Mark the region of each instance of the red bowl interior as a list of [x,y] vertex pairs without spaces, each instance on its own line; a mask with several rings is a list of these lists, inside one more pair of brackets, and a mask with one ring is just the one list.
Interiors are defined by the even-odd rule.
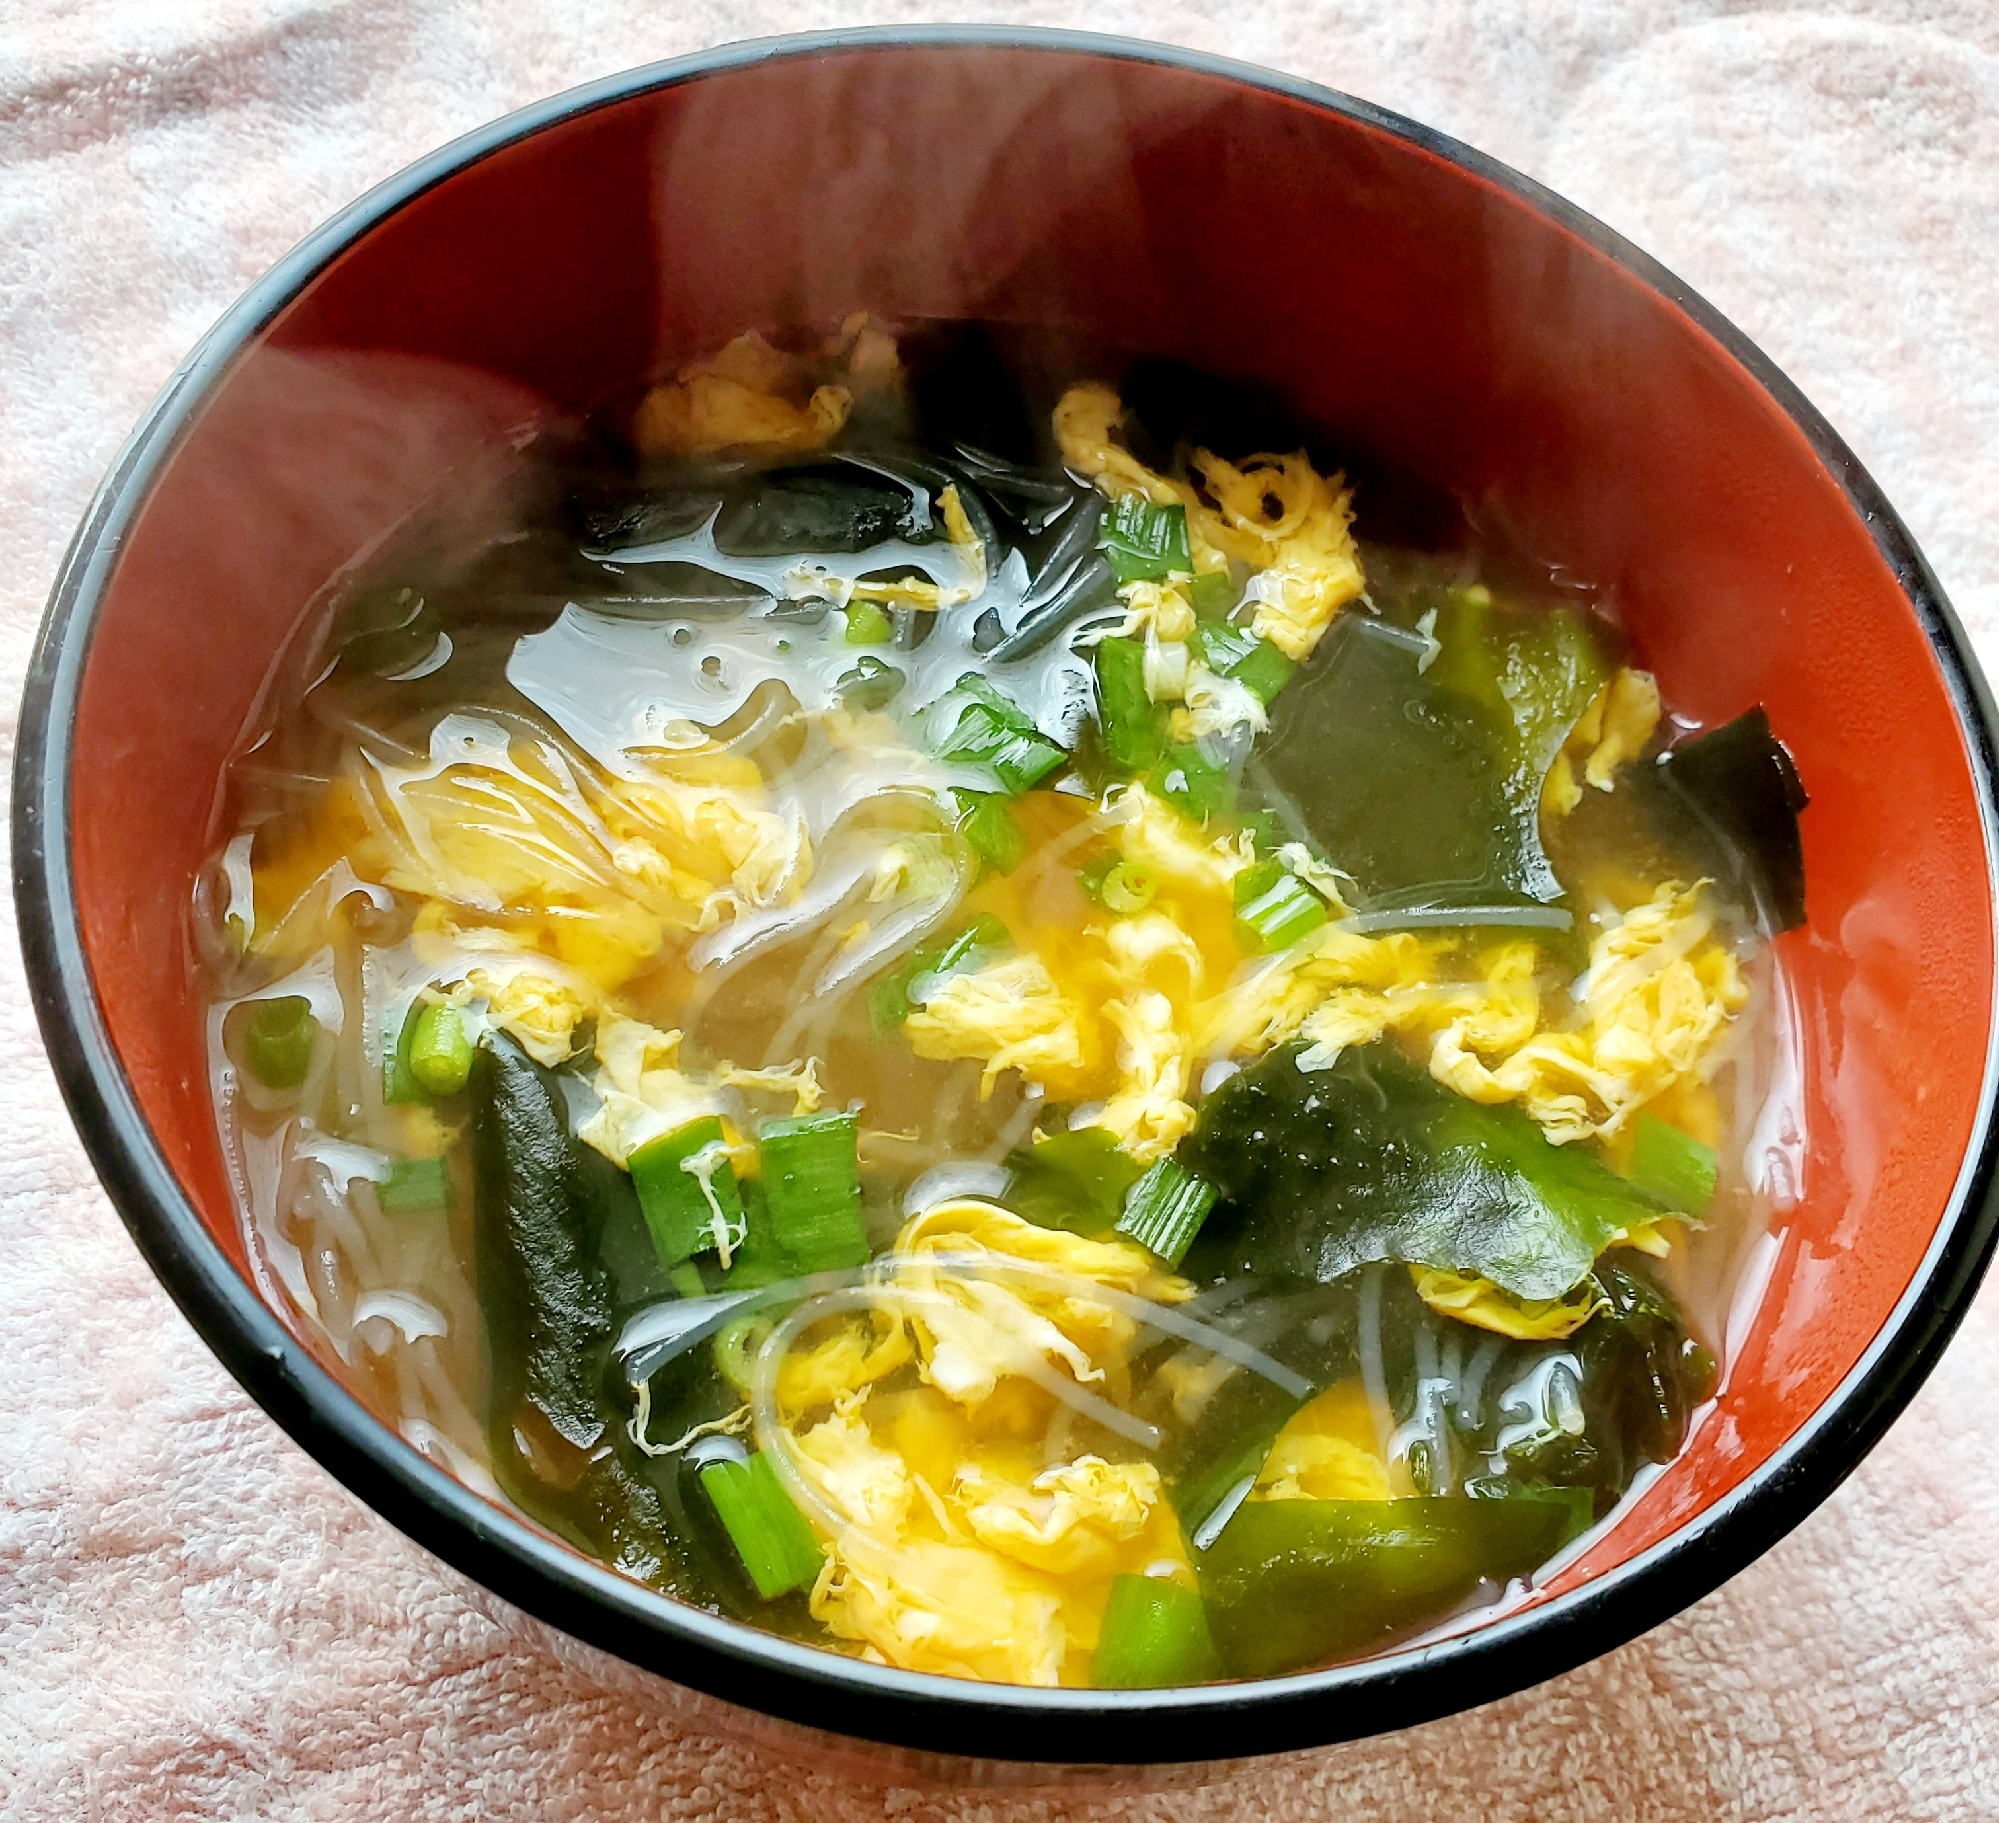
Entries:
[[1799,1000],[1809,1158],[1763,1307],[1696,1442],[1558,1588],[1618,1564],[1713,1503],[1782,1448],[1856,1365],[1909,1287],[1948,1207],[1979,1115],[1993,993],[1992,905],[1978,781],[1959,704],[1908,592],[1814,442],[1733,350],[1633,269],[1505,184],[1391,129],[1220,74],[1081,51],[930,46],[827,51],[743,65],[615,100],[507,145],[436,183],[354,240],[252,335],[159,474],[109,578],[80,690],[72,757],[74,894],[104,1019],[151,1129],[209,1230],[241,1266],[180,935],[197,866],[213,842],[218,773],[306,600],[483,439],[543,401],[580,406],[752,326],[827,322],[863,307],[888,317],[971,316],[1068,326],[1277,386],[1339,433],[1440,485],[1503,500],[1524,543],[1615,589],[1640,652],[1676,705],[1711,723],[1763,702],[1805,779],[1810,926],[1781,940]]

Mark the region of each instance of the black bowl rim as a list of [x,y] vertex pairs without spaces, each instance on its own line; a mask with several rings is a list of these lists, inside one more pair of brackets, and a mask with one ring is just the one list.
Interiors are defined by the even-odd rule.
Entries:
[[1054,1690],[979,1684],[871,1666],[687,1607],[621,1576],[475,1495],[405,1444],[319,1365],[242,1278],[203,1225],[149,1130],[104,1024],[82,943],[71,869],[69,765],[78,695],[99,608],[127,534],[157,477],[245,347],[347,247],[427,189],[541,129],[639,95],[783,58],[930,49],[1023,51],[1170,66],[1302,101],[1412,145],[1509,194],[1616,263],[1691,319],[1779,405],[1819,455],[1900,582],[1950,689],[1976,782],[1989,882],[1999,853],[1994,784],[1999,728],[1986,684],[1952,608],[1903,523],[1840,437],[1764,353],[1681,280],[1607,227],[1535,181],[1443,134],[1343,93],[1228,59],[1111,36],[1020,27],[861,28],[745,42],[633,69],[541,101],[463,136],[383,182],[314,231],[237,300],[174,372],[101,483],[62,561],[27,674],[14,774],[13,875],[25,964],[40,1028],[68,1106],[100,1177],[144,1257],[203,1339],[258,1403],[338,1481],[423,1547],[544,1622],[678,1683],[788,1722],[930,1754],[1060,1766],[1189,1763],[1300,1750],[1412,1725],[1507,1695],[1621,1645],[1719,1587],[1805,1518],[1854,1468],[1920,1387],[1962,1318],[1999,1238],[1999,1019],[1994,1019],[1973,1132],[1939,1230],[1890,1317],[1834,1393],[1765,1465],[1666,1538],[1574,1591],[1453,1638],[1315,1672],[1241,1684],[1154,1691]]

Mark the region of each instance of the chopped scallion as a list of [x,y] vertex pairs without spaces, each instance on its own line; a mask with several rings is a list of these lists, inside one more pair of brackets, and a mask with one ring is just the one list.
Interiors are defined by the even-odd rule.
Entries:
[[906,1020],[920,998],[950,974],[977,971],[987,960],[1009,948],[1012,940],[1004,924],[990,914],[982,914],[943,946],[925,946],[912,953],[900,967],[878,980],[870,991],[870,1014],[875,1037],[886,1036]]
[[1635,1124],[1632,1151],[1626,1175],[1632,1184],[1658,1198],[1671,1210],[1697,1219],[1705,1217],[1714,1199],[1719,1166],[1715,1151],[1669,1123],[1647,1112],[1640,1113]]
[[994,795],[961,791],[955,794],[963,810],[956,828],[974,850],[1000,873],[1011,873],[1025,857],[1028,843],[1026,834],[1011,814],[1005,799]]
[[256,1001],[249,1011],[243,1033],[244,1061],[251,1072],[265,1087],[278,1090],[299,1087],[308,1072],[319,1026],[306,996],[291,995]]
[[1212,759],[1198,744],[1170,744],[1152,772],[1152,783],[1157,792],[1188,815],[1200,820],[1227,807],[1233,796],[1233,784],[1226,766]]
[[448,1161],[441,1157],[397,1162],[378,1190],[378,1199],[383,1212],[400,1214],[447,1207],[450,1201],[451,1179]]
[[386,1105],[399,1105],[420,1102],[427,1099],[425,1091],[411,1067],[411,1054],[417,1029],[426,1010],[425,1003],[419,1000],[409,1007],[398,1029],[393,1043],[385,1048],[383,1060],[383,1099]]
[[1293,676],[1297,665],[1270,642],[1237,627],[1222,624],[1200,626],[1194,635],[1204,661],[1213,672],[1235,679],[1267,705]]
[[1194,574],[1189,593],[1196,614],[1204,621],[1220,620],[1236,605],[1237,591],[1233,579],[1226,570]]
[[844,611],[844,640],[847,645],[860,646],[886,644],[893,638],[893,624],[887,610],[878,603],[863,600],[850,603]]
[[726,1150],[720,1119],[709,1115],[635,1148],[626,1162],[661,1264],[672,1267],[701,1253],[717,1250],[725,1268],[747,1232],[737,1181]]
[[1136,640],[1111,636],[1100,641],[1095,651],[1098,708],[1105,756],[1112,765],[1125,772],[1143,772],[1157,762],[1164,748],[1168,717],[1164,706],[1152,703],[1144,679],[1144,646]]
[[931,712],[932,746],[939,758],[984,769],[1000,792],[1012,797],[1028,789],[1067,759],[1063,749],[1043,735],[1023,709],[975,673],[966,673]]
[[457,1093],[467,1085],[473,1059],[473,1046],[459,1010],[448,1003],[426,1006],[416,1021],[410,1040],[407,1060],[409,1071],[421,1088],[432,1096],[446,1096]]
[[1157,1160],[1128,1191],[1115,1231],[1141,1244],[1169,1265],[1178,1266],[1220,1194],[1213,1185],[1185,1170],[1169,1157]]
[[711,1461],[699,1470],[700,1482],[760,1597],[767,1601],[812,1583],[820,1572],[824,1556],[812,1529],[789,1496],[768,1459],[760,1453],[741,1461]]
[[1324,900],[1276,861],[1263,861],[1243,871],[1235,880],[1235,930],[1239,946],[1249,955],[1285,949],[1327,922],[1329,914]]
[[1113,1579],[1091,1668],[1091,1683],[1098,1688],[1151,1688],[1202,1683],[1221,1676],[1221,1665],[1211,1638],[1201,1595],[1173,1579],[1126,1574]]
[[1098,541],[1120,584],[1161,580],[1172,574],[1190,575],[1192,567],[1185,508],[1180,505],[1158,505],[1137,496],[1125,496],[1114,502],[1102,522]]
[[764,1189],[773,1236],[803,1274],[859,1266],[871,1256],[863,1222],[857,1151],[858,1119],[854,1113],[830,1111],[764,1123],[759,1136]]
[[1157,879],[1151,869],[1128,861],[1118,861],[1106,871],[1100,886],[1099,895],[1106,909],[1128,916],[1143,910],[1152,903],[1157,891]]

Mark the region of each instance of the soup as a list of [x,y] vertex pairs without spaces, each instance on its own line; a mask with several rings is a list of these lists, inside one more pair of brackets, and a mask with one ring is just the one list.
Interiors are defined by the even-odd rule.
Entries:
[[1751,1139],[1789,1064],[1772,935],[1803,919],[1797,777],[1759,710],[1709,731],[1675,719],[1604,595],[1527,558],[1457,503],[1330,451],[1275,400],[1170,365],[979,326],[885,327],[862,318],[788,349],[749,333],[586,425],[545,424],[448,490],[322,597],[234,762],[194,925],[220,1128],[262,1290],[414,1448],[588,1553],[683,1600],[874,1662],[980,1680],[1131,1687],[1274,1675],[1497,1613],[1677,1454],[1713,1390],[1740,1266],[1784,1194]]

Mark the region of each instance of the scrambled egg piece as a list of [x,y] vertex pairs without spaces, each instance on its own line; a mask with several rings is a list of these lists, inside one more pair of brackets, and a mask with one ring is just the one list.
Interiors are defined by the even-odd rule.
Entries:
[[1747,1002],[1748,988],[1733,952],[1712,937],[1713,915],[1700,881],[1689,887],[1670,881],[1593,941],[1589,968],[1576,986],[1577,1018],[1572,1026],[1541,1031],[1517,1044],[1507,1031],[1493,1044],[1471,1019],[1452,1023],[1434,1042],[1429,1067],[1438,1080],[1476,1102],[1519,1101],[1555,1144],[1617,1133],[1638,1109],[1668,1089],[1690,1079],[1699,1081],[1722,1031]]
[[1384,1428],[1360,1380],[1351,1378],[1328,1389],[1300,1408],[1280,1431],[1258,1475],[1251,1499],[1384,1500],[1396,1494],[1381,1440]]
[[[814,1616],[873,1661],[933,1672],[1047,1686],[1083,1682],[1112,1578],[1169,1567],[1188,1578],[1186,1550],[1155,1467],[1089,1453],[1049,1464],[1042,1443],[1055,1402],[1018,1371],[1027,1352],[1081,1385],[1120,1385],[1137,1324],[1071,1285],[953,1273],[939,1255],[1023,1262],[1142,1296],[1180,1300],[1191,1290],[1127,1242],[1094,1242],[1032,1225],[992,1205],[966,1198],[922,1213],[902,1230],[880,1308],[785,1361],[777,1377],[778,1402],[798,1471],[840,1522],[810,1601]],[[877,1384],[909,1360],[912,1341],[923,1385],[887,1394]]]
[[1581,802],[1582,784],[1577,781],[1576,768],[1581,766],[1584,782],[1606,792],[1614,788],[1616,771],[1640,755],[1654,734],[1661,714],[1661,700],[1654,676],[1643,671],[1623,667],[1604,685],[1567,736],[1544,781],[1541,804],[1544,815],[1565,817]]
[[1252,608],[1251,629],[1295,661],[1308,657],[1340,608],[1361,595],[1363,580],[1351,530],[1351,495],[1338,477],[1321,477],[1304,453],[1255,455],[1238,465],[1201,449],[1191,457],[1200,487],[1156,474],[1115,439],[1123,405],[1112,388],[1092,383],[1071,387],[1057,404],[1052,423],[1064,462],[1113,497],[1136,495],[1160,505],[1180,504],[1186,509],[1191,557],[1196,575],[1227,572],[1231,558],[1254,571],[1243,598]]
[[598,1020],[595,1053],[600,1066],[594,1084],[601,1105],[578,1129],[578,1136],[621,1167],[627,1166],[631,1153],[651,1140],[709,1115],[722,1116],[727,1137],[744,1091],[790,1101],[792,1114],[814,1113],[823,1101],[815,1059],[803,1059],[779,1068],[740,1069],[726,1062],[707,1072],[682,1068],[679,1057],[682,1033],[662,1030],[606,1010]]
[[898,1238],[896,1284],[925,1296],[923,1307],[908,1318],[916,1336],[922,1378],[960,1405],[978,1405],[990,1397],[1022,1351],[1046,1357],[1081,1384],[1103,1381],[1108,1367],[1118,1373],[1138,1330],[1134,1319],[1108,1305],[1034,1279],[960,1277],[927,1263],[940,1254],[1027,1263],[1133,1295],[1174,1303],[1191,1294],[1185,1282],[1162,1270],[1143,1248],[1122,1239],[1097,1241],[1039,1226],[993,1204],[962,1198],[936,1206],[911,1220]]
[[460,934],[480,925],[500,929],[587,976],[603,992],[613,992],[675,941],[685,941],[743,907],[767,907],[793,896],[811,876],[811,845],[801,819],[768,808],[760,774],[751,763],[716,751],[679,752],[648,777],[616,779],[546,741],[520,738],[479,715],[453,714],[436,724],[426,764],[396,768],[354,753],[326,812],[330,820],[356,816],[370,838],[351,851],[381,884],[425,901],[425,911]]
[[1411,1266],[1411,1274],[1418,1294],[1434,1312],[1509,1338],[1532,1341],[1555,1340],[1571,1335],[1609,1303],[1593,1279],[1587,1277],[1559,1299],[1523,1300],[1479,1275],[1463,1275],[1435,1268]]
[[1436,1080],[1477,1102],[1519,1102],[1555,1144],[1618,1135],[1638,1109],[1662,1095],[1700,1086],[1719,1037],[1747,1001],[1747,985],[1734,954],[1715,937],[1704,886],[1668,882],[1593,942],[1590,967],[1575,985],[1575,1017],[1551,1019],[1537,946],[1519,941],[1469,953],[1457,937],[1392,933],[1370,939],[1329,926],[1200,1005],[1196,1028],[1197,1048],[1209,1056],[1255,1055],[1295,1036],[1306,1040],[1301,1068],[1329,1067],[1343,1051],[1393,1033],[1429,1040],[1429,1067]]
[[633,420],[633,438],[643,455],[690,455],[734,447],[809,450],[823,447],[842,431],[852,410],[853,395],[844,385],[809,386],[810,362],[775,349],[760,333],[750,332],[736,338],[717,353],[683,366],[674,383],[653,389],[642,402]]
[[1038,955],[1008,957],[977,971],[950,976],[908,1017],[903,1029],[917,1056],[940,1060],[969,1057],[983,1060],[982,1093],[989,1094],[999,1074],[1014,1067],[1035,1082],[1057,1087],[1074,1081],[1086,1068],[1079,1007],[1062,992]]

